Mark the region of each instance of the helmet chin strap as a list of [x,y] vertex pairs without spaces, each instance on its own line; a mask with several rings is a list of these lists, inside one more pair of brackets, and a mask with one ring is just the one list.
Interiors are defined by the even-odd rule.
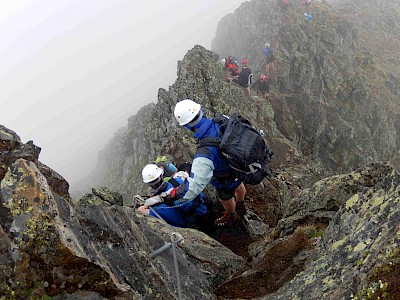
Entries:
[[194,132],[194,127],[192,127],[187,124],[183,126],[188,129],[193,132]]
[[188,129],[192,131],[193,132],[195,132],[195,129],[198,127],[195,125],[199,125],[200,122],[204,116],[204,113],[200,110],[196,117],[190,122],[188,124],[184,125],[183,126]]

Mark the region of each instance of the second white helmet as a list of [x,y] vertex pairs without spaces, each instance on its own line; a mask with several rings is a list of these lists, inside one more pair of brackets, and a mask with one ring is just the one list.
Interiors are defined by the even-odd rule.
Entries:
[[143,168],[142,172],[143,182],[146,183],[150,183],[154,181],[157,181],[163,173],[163,169],[154,164],[148,164]]
[[199,113],[201,109],[201,105],[189,99],[185,99],[177,103],[174,110],[174,115],[180,126],[181,125],[185,125],[189,123],[196,118],[196,117]]

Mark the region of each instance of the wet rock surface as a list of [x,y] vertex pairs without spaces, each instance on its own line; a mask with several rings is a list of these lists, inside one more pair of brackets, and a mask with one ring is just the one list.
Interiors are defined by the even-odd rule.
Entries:
[[[395,1],[387,1],[375,11],[375,5],[358,1],[337,1],[335,8],[321,2],[310,5],[315,20],[308,24],[302,17],[305,8],[294,2],[285,10],[274,1],[251,0],[244,3],[235,13],[224,18],[220,23],[212,52],[197,44],[178,63],[177,80],[168,90],[160,89],[157,103],[146,106],[128,120],[128,127],[120,129],[101,153],[98,167],[86,184],[91,192],[78,199],[70,199],[68,182],[59,174],[39,161],[40,148],[31,141],[22,144],[18,134],[0,125],[0,295],[10,299],[39,299],[49,297],[59,299],[178,299],[174,257],[171,247],[153,259],[150,255],[171,241],[172,236],[185,239],[175,250],[183,299],[350,299],[351,295],[366,299],[372,289],[375,297],[394,299],[399,295],[400,254],[398,249],[400,233],[399,150],[400,135],[398,49],[398,11]],[[140,177],[141,168],[162,153],[177,163],[191,160],[195,150],[195,141],[187,130],[178,127],[172,113],[176,101],[189,97],[199,102],[207,116],[237,113],[244,115],[258,128],[264,130],[266,141],[275,154],[271,166],[274,176],[255,186],[247,186],[246,204],[248,213],[239,224],[226,228],[217,228],[208,235],[194,229],[173,229],[157,219],[138,215],[131,205],[133,195],[148,193]],[[255,77],[264,72],[262,48],[267,39],[276,50],[276,68],[271,70],[272,88],[268,101],[261,101],[255,94],[247,98],[238,86],[229,82],[218,60],[225,55],[248,56]],[[221,213],[214,190],[208,187],[206,194],[215,201],[215,214]],[[377,43],[368,43],[372,32],[376,33]],[[234,31],[236,39],[227,39]]]

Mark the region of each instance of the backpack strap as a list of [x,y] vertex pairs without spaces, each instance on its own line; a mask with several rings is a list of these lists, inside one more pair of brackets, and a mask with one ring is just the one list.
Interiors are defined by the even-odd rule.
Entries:
[[195,158],[198,157],[203,157],[210,158],[211,156],[211,152],[206,145],[199,146],[199,144],[195,153]]
[[[200,140],[197,144],[197,149],[195,155],[204,156],[209,158],[210,156],[210,151],[207,146],[219,147],[219,145],[222,139],[218,137],[208,137]],[[216,174],[214,172],[213,180],[214,180],[222,184],[225,184],[236,177],[236,175],[233,175],[232,172],[228,171],[227,172],[223,172]]]
[[223,124],[230,118],[224,115],[220,115],[215,117],[211,120],[215,123],[219,124]]
[[221,141],[221,138],[219,137],[208,137],[201,139],[197,144],[197,149],[200,149],[205,146],[211,146],[218,147]]
[[168,185],[168,183],[167,182],[163,182],[157,189],[153,191],[152,195],[154,196],[159,195],[164,191],[165,191]]
[[168,182],[172,184],[174,186],[172,187],[177,187],[181,185],[179,183],[176,179],[172,178],[171,178]]

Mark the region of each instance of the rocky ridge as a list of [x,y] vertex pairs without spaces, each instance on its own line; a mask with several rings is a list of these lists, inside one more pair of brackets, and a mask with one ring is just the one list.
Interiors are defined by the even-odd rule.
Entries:
[[[253,108],[261,100],[256,96],[247,99],[238,87],[227,82],[218,60],[225,52],[214,47],[220,54],[195,45],[178,64],[178,78],[168,91],[160,89],[157,103],[145,107],[129,120],[127,128],[119,131],[102,152],[94,183],[109,188],[95,188],[78,201],[72,201],[68,193],[68,184],[59,174],[39,162],[40,149],[31,142],[24,144],[14,132],[0,126],[0,248],[0,295],[12,299],[37,299],[49,297],[56,299],[177,299],[174,263],[171,250],[151,260],[150,254],[171,239],[171,229],[158,220],[137,215],[129,205],[133,195],[145,190],[140,181],[140,169],[159,154],[165,154],[177,161],[192,159],[195,142],[186,130],[177,127],[172,112],[175,103],[182,98],[192,98],[200,102],[207,115],[242,113],[265,131],[268,144],[275,152],[272,168],[277,176],[257,186],[249,186],[246,201],[249,211],[246,222],[251,239],[248,250],[235,253],[213,238],[193,229],[177,229],[185,241],[177,247],[178,265],[181,276],[183,299],[361,299],[369,296],[393,299],[399,294],[400,255],[399,250],[400,173],[393,166],[398,158],[396,149],[399,133],[395,117],[398,98],[397,89],[378,89],[364,77],[357,74],[376,68],[378,59],[364,60],[365,41],[359,37],[359,24],[341,15],[338,10],[324,4],[312,5],[319,26],[315,28],[298,17],[303,8],[294,4],[285,12],[273,1],[252,1],[242,4],[233,16],[247,21],[228,23],[229,16],[220,23],[218,39],[245,24],[255,32],[262,16],[268,30],[249,39],[255,43],[249,55],[255,72],[260,72],[255,62],[262,61],[259,51],[265,39],[271,39],[277,48],[277,62],[271,98],[261,104],[259,112]],[[381,79],[396,83],[398,75],[394,67],[382,73]],[[239,37],[227,51],[240,57],[242,44]],[[393,164],[379,163],[363,164],[370,160],[389,159]],[[359,110],[363,112],[360,119],[354,112]],[[363,58],[361,62],[353,59],[359,55]],[[389,51],[385,59],[390,59],[393,54]]]
[[[0,161],[6,171],[0,182],[0,262],[0,294],[2,299],[45,299],[50,296],[56,299],[173,299],[176,295],[176,278],[174,272],[174,261],[171,255],[163,255],[151,261],[149,254],[170,240],[172,229],[154,218],[147,218],[136,214],[133,208],[120,205],[121,194],[105,189],[93,189],[93,196],[97,197],[94,203],[93,197],[85,196],[76,204],[58,188],[50,183],[55,181],[43,174],[40,162],[23,152],[22,157],[17,157],[23,148],[38,149],[31,144],[22,144],[17,135],[8,129],[0,127]],[[182,293],[186,295],[197,295],[203,299],[216,299],[211,288],[245,267],[244,259],[201,232],[189,229],[177,230],[185,238],[177,253],[182,286]]]
[[[91,191],[98,201],[93,202],[91,197],[85,196],[76,204],[67,196],[63,196],[56,192],[38,166],[40,162],[20,157],[10,161],[8,154],[26,146],[18,141],[18,137],[3,126],[0,131],[1,141],[1,163],[7,170],[0,184],[0,235],[1,245],[0,294],[7,299],[107,299],[177,299],[174,260],[170,250],[152,260],[150,254],[170,240],[172,232],[183,236],[184,242],[176,249],[183,299],[342,299],[352,297],[364,297],[374,291],[375,295],[385,297],[398,295],[400,259],[398,247],[400,232],[400,173],[387,164],[375,163],[346,174],[337,175],[320,180],[306,189],[290,193],[290,183],[277,178],[264,181],[262,185],[250,188],[246,199],[250,212],[246,219],[249,226],[256,215],[267,225],[266,231],[254,231],[258,238],[250,244],[246,257],[239,256],[214,239],[194,229],[172,229],[159,220],[138,215],[133,208],[120,205],[120,195],[105,188]],[[259,197],[275,197],[276,203]]]
[[[400,63],[398,55],[399,44],[397,19],[400,12],[397,1],[374,2],[364,1],[335,1],[336,7],[331,7],[325,2],[315,2],[307,8],[296,1],[290,1],[289,7],[285,10],[279,5],[280,1],[253,0],[245,2],[233,13],[221,19],[212,48],[223,57],[234,54],[237,58],[250,58],[250,67],[256,77],[263,72],[263,55],[262,50],[266,41],[270,42],[275,51],[276,60],[273,75],[271,105],[275,115],[276,124],[281,133],[313,161],[313,165],[321,174],[328,175],[340,172],[347,172],[362,164],[378,160],[390,161],[399,167],[399,146],[400,118],[399,111]],[[314,16],[311,22],[304,20],[303,14],[306,10]]]

